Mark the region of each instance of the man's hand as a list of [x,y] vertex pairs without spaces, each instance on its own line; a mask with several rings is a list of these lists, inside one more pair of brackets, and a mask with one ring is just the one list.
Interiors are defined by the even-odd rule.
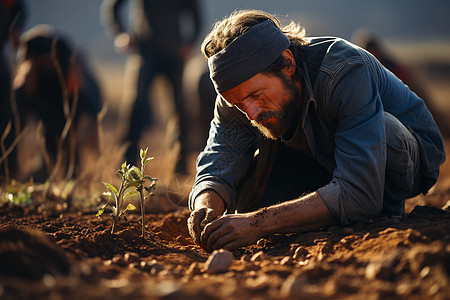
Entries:
[[190,216],[187,221],[188,225],[189,234],[190,234],[194,242],[201,245],[200,239],[201,233],[205,226],[207,224],[217,218],[218,216],[217,212],[213,209],[206,207],[202,207],[191,212]]
[[255,243],[257,240],[266,235],[277,233],[299,233],[317,229],[337,223],[337,219],[332,215],[318,192],[314,192],[300,198],[280,203],[254,212],[227,215],[214,219],[218,216],[222,215],[224,211],[224,204],[221,198],[213,191],[208,191],[199,195],[194,204],[195,209],[192,213],[188,221],[189,231],[194,241],[209,251],[222,248],[232,250]]
[[210,222],[214,220],[219,216],[223,214],[225,207],[224,203],[222,199],[217,193],[212,190],[206,190],[197,196],[194,202],[194,209],[191,213],[187,221],[188,229],[193,241],[203,247],[204,247],[200,240],[201,233],[206,225]]
[[260,216],[253,213],[226,215],[206,225],[200,237],[201,244],[205,245],[207,249],[211,251],[217,249],[221,249],[234,250],[241,247],[251,245],[261,238],[263,235],[260,224]]

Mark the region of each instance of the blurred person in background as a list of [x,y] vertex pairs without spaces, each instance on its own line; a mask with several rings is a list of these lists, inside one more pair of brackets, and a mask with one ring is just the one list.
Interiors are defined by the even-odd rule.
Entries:
[[[33,27],[21,36],[18,54],[18,66],[13,82],[19,112],[23,125],[34,120],[42,123],[46,151],[48,155],[47,167],[54,166],[58,155],[62,155],[66,165],[67,176],[71,177],[77,174],[81,151],[85,150],[87,155],[95,157],[99,154],[97,123],[97,115],[100,111],[102,106],[101,93],[97,81],[80,49],[75,46],[67,36],[55,31],[52,26],[41,24]],[[40,181],[46,180],[51,171],[43,167],[35,171],[34,178]],[[67,125],[68,135],[63,139],[63,131]],[[62,137],[64,142],[60,149],[58,144]],[[84,162],[88,156],[83,156]]]
[[[24,25],[26,17],[26,11],[23,1],[19,0],[0,0],[0,136],[5,132],[8,122],[12,125],[11,130],[4,141],[6,150],[10,147],[15,137],[20,130],[19,121],[13,111],[16,105],[12,100],[10,96],[11,88],[11,75],[15,66],[13,64],[11,59],[15,54]],[[0,174],[3,175],[9,171],[14,172],[15,168],[16,151],[13,151],[4,162],[0,164]],[[3,153],[0,147],[0,157]],[[5,167],[10,170],[5,172]],[[10,49],[6,49],[9,44]]]
[[423,100],[435,119],[443,135],[447,137],[450,133],[450,127],[446,117],[442,115],[442,112],[438,109],[433,101],[430,97],[424,85],[413,69],[409,66],[395,58],[395,57],[387,48],[380,35],[374,31],[366,28],[362,28],[355,31],[351,39],[352,42],[366,50],[372,54],[389,70],[393,73],[406,85]]
[[155,117],[149,97],[149,89],[155,77],[160,74],[166,76],[170,83],[173,93],[174,105],[178,120],[178,139],[180,143],[180,153],[175,172],[186,173],[186,137],[190,126],[183,98],[182,82],[183,70],[185,63],[190,56],[194,45],[198,37],[200,29],[200,15],[197,0],[169,0],[161,1],[141,0],[134,2],[135,6],[131,18],[134,27],[130,31],[119,16],[124,7],[126,0],[104,0],[101,9],[101,20],[108,33],[113,37],[115,46],[118,52],[135,54],[128,59],[128,64],[135,64],[138,55],[138,66],[127,67],[126,69],[138,73],[132,85],[124,88],[131,89],[132,100],[126,99],[124,103],[132,103],[131,114],[129,118],[129,125],[124,142],[130,143],[125,155],[126,161],[132,164],[136,163],[139,141],[144,130],[154,125]]

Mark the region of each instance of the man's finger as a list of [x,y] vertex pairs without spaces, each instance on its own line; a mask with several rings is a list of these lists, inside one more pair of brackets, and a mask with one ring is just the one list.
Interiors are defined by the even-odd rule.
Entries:
[[206,213],[204,209],[199,209],[201,210],[196,210],[191,213],[189,218],[188,219],[187,224],[188,222],[188,229],[190,234],[192,238],[195,243],[199,243],[200,241],[200,235],[202,231],[200,224],[204,218]]
[[205,245],[210,249],[214,241],[223,235],[223,230],[222,226],[223,222],[221,219],[217,219],[206,225],[201,234],[200,239],[201,243]]
[[230,245],[230,243],[235,242],[236,237],[234,233],[232,232],[228,233],[227,233],[222,236],[214,241],[210,248],[213,250],[220,249],[225,247],[228,245]]
[[228,251],[233,251],[243,246],[241,244],[238,240],[232,240],[232,241],[220,247],[223,249],[230,250]]
[[206,225],[211,222],[215,219],[216,219],[216,213],[214,211],[210,210],[208,210],[204,219],[202,220],[200,226],[202,231]]

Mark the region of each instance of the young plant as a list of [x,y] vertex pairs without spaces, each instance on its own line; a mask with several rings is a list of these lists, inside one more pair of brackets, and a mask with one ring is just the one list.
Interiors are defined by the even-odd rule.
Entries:
[[[104,182],[103,183],[110,191],[108,194],[110,198],[108,200],[106,204],[101,207],[95,216],[100,217],[104,211],[106,207],[111,206],[112,210],[113,223],[111,233],[113,234],[117,224],[126,211],[137,209],[133,204],[128,204],[126,208],[122,207],[126,198],[135,194],[139,194],[142,222],[142,237],[145,238],[145,222],[144,215],[145,217],[144,202],[151,195],[153,195],[152,191],[156,189],[156,183],[157,179],[148,175],[144,175],[145,166],[154,158],[152,157],[146,157],[148,148],[144,150],[140,150],[141,165],[140,169],[135,166],[131,166],[125,162],[122,165],[121,169],[117,170],[116,174],[120,176],[121,182],[119,189],[108,183]],[[113,197],[115,205],[110,205],[109,200]],[[132,189],[131,192],[127,190]]]

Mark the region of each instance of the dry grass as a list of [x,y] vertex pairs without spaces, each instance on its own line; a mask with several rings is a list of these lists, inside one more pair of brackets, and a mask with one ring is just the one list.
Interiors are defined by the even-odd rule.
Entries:
[[[120,143],[127,127],[126,122],[130,104],[124,100],[123,65],[113,65],[97,64],[96,69],[103,95],[104,103],[108,108],[105,115],[101,119],[101,152],[99,156],[94,155],[89,150],[82,152],[81,169],[76,179],[76,183],[79,187],[77,194],[85,194],[84,198],[97,199],[105,189],[101,182],[109,182],[117,185],[119,178],[114,174],[123,161],[123,156],[126,146]],[[177,146],[173,142],[172,134],[174,130],[173,121],[173,108],[166,103],[171,103],[167,83],[163,78],[158,78],[151,90],[153,97],[161,101],[153,103],[157,118],[157,124],[153,129],[145,132],[141,140],[141,148],[149,148],[149,155],[156,157],[147,167],[147,173],[154,177],[159,179],[156,192],[157,196],[153,201],[158,205],[171,207],[171,204],[163,203],[165,197],[178,206],[185,206],[188,194],[194,179],[196,153],[192,153],[190,159],[189,174],[182,176],[174,174],[174,170],[177,157]],[[31,127],[28,133],[22,140],[19,146],[21,160],[28,163],[20,165],[21,180],[26,181],[32,173],[44,163],[43,157],[35,133],[36,127]],[[438,80],[427,78],[426,74],[421,74],[421,78],[436,105],[446,114],[450,114],[450,91],[448,79]],[[447,161],[441,168],[441,175],[437,183],[430,193],[436,195],[440,195],[450,190],[450,162]],[[424,196],[418,196],[407,204],[407,210],[416,204],[427,204]],[[446,148],[450,149],[450,140],[446,140]],[[66,182],[60,181],[59,186],[66,184]],[[440,198],[441,202],[446,200]]]

